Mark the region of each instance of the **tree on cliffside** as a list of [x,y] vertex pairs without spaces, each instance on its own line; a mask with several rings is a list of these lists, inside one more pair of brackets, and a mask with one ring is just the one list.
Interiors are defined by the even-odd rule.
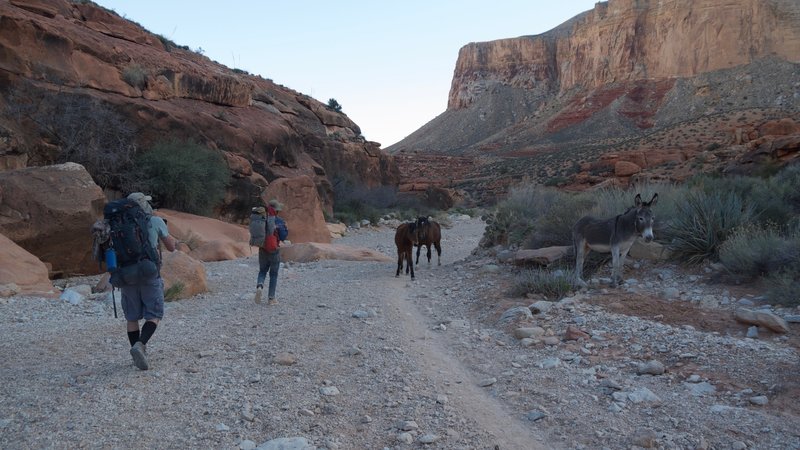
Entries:
[[335,98],[330,98],[327,105],[328,108],[336,112],[340,112],[342,111],[342,107]]

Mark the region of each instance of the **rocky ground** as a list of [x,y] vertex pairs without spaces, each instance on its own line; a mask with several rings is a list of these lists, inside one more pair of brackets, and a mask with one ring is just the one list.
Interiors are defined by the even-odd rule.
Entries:
[[[705,284],[705,272],[691,273],[675,266],[640,263],[626,270],[627,283],[619,289],[593,288],[553,303],[509,296],[515,269],[499,264],[488,252],[474,252],[484,227],[480,220],[456,216],[443,232],[442,266],[421,262],[413,282],[406,276],[395,278],[395,263],[328,261],[283,265],[276,306],[252,302],[257,263],[256,257],[206,264],[211,293],[167,305],[166,316],[147,348],[152,370],[140,371],[132,365],[122,318],[114,319],[111,304],[103,295],[74,304],[54,299],[16,297],[0,300],[0,397],[0,448],[157,448],[480,449],[589,449],[654,448],[677,449],[800,449],[800,325],[791,322],[788,335],[750,329],[731,319],[733,307],[764,308],[757,292],[744,288]],[[381,227],[354,230],[336,243],[375,249],[394,257],[393,229]],[[800,312],[795,309],[769,308],[772,313],[794,320]],[[93,279],[71,279],[61,284],[80,285]]]

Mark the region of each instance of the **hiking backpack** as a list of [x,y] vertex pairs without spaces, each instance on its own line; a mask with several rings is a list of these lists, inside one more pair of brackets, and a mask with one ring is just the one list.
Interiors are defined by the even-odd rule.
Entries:
[[266,223],[267,219],[265,215],[254,213],[250,217],[250,222],[249,226],[250,238],[249,245],[252,246],[259,247],[263,246],[266,236]]
[[136,201],[125,198],[107,203],[104,208],[104,220],[108,227],[109,239],[106,244],[107,248],[112,249],[116,257],[116,267],[112,268],[107,258],[106,262],[111,273],[111,284],[117,287],[136,284],[145,279],[151,278],[159,273],[160,259],[156,248],[152,247],[148,238],[148,230],[150,215],[146,213]]
[[279,241],[285,241],[287,238],[289,233],[288,228],[285,222],[282,218],[276,216],[275,219],[276,230],[277,236]]

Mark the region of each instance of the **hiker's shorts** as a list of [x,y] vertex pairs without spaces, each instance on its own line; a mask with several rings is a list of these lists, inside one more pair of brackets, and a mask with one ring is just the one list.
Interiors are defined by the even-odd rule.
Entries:
[[164,310],[164,286],[162,277],[156,277],[135,285],[121,287],[121,302],[126,320],[131,321],[158,319],[162,319]]

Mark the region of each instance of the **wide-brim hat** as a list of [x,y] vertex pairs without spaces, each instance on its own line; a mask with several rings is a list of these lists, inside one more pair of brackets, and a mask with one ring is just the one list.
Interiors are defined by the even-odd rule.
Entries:
[[148,202],[152,201],[152,197],[148,195],[146,195],[140,192],[136,192],[129,194],[127,198],[131,200],[133,200],[139,203],[143,201],[147,201]]
[[258,206],[260,207],[256,207],[252,208],[252,212],[256,214],[265,215],[266,215],[266,209],[262,206]]
[[281,211],[283,208],[283,204],[281,203],[276,199],[271,199],[268,203],[268,205],[275,209],[277,211]]

